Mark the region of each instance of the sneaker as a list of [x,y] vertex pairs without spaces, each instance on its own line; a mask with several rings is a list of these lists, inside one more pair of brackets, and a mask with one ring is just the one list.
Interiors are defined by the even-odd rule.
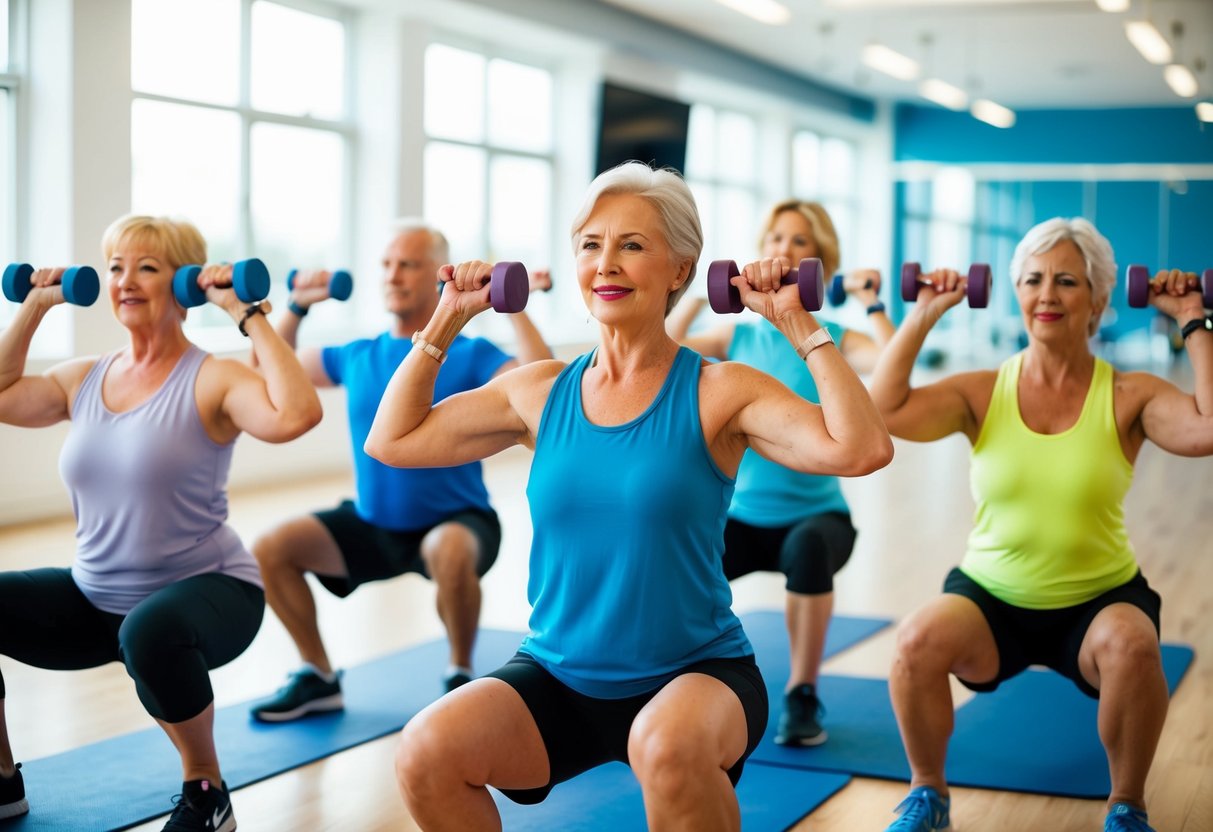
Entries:
[[473,680],[469,674],[462,671],[456,671],[445,676],[443,680],[444,688],[444,693],[449,693],[459,687]]
[[181,793],[173,798],[176,807],[162,832],[234,832],[237,827],[225,782],[215,787],[209,780],[184,781]]
[[828,736],[820,721],[826,712],[816,694],[814,685],[805,683],[797,686],[784,695],[784,708],[778,725],[775,741],[779,745],[816,746],[825,742]]
[[275,695],[254,705],[250,712],[254,719],[265,722],[282,722],[294,720],[312,713],[322,713],[342,710],[344,706],[340,684],[340,672],[332,682],[327,682],[309,668],[303,668],[291,674],[286,684],[277,691]]
[[900,817],[886,828],[886,832],[947,832],[950,827],[949,811],[950,799],[941,797],[933,787],[921,786],[912,790],[894,810]]
[[1147,812],[1124,802],[1117,802],[1111,807],[1105,819],[1104,832],[1155,832],[1148,824]]
[[16,772],[10,777],[0,777],[0,820],[26,814],[30,810],[26,797],[22,775],[20,771],[21,763],[16,763]]

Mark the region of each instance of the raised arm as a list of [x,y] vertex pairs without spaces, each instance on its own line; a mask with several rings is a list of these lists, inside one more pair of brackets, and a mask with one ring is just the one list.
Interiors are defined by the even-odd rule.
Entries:
[[732,281],[738,287],[742,302],[771,321],[803,356],[818,388],[821,406],[812,405],[777,382],[747,368],[721,367],[735,375],[754,375],[752,379],[741,378],[741,389],[753,391],[738,413],[736,423],[751,448],[771,460],[800,472],[860,476],[881,468],[892,459],[893,449],[889,435],[877,410],[859,378],[835,346],[821,338],[826,334],[814,317],[801,306],[796,285],[780,286],[780,279],[788,266],[785,260],[765,260],[748,266]]
[[214,377],[219,406],[213,423],[217,433],[233,438],[240,431],[267,442],[278,443],[294,439],[319,423],[322,416],[322,408],[316,391],[290,345],[271,326],[263,313],[247,314],[250,308],[237,298],[233,290],[215,287],[231,283],[230,266],[207,266],[199,276],[198,284],[206,290],[208,300],[224,309],[238,323],[242,322],[260,366],[255,370],[236,360],[215,361],[217,373]]
[[688,335],[690,327],[706,302],[703,298],[685,295],[666,318],[666,332],[673,339],[704,356],[726,361],[734,330],[734,325],[728,322],[709,331],[692,336]]
[[[1213,455],[1213,332],[1198,323],[1183,340],[1192,365],[1195,379],[1195,393],[1187,394],[1168,382],[1146,374],[1132,374],[1147,377],[1139,382],[1146,385],[1147,395],[1140,421],[1145,437],[1167,451],[1184,456],[1196,457]],[[1151,303],[1165,313],[1173,317],[1182,329],[1186,324],[1207,320],[1195,274],[1170,271],[1159,273],[1152,282]]]
[[872,327],[872,335],[848,329],[840,346],[844,356],[858,372],[867,373],[873,370],[883,350],[895,334],[896,329],[879,300],[880,272],[872,269],[860,269],[848,273],[844,280],[844,286],[868,312],[867,319]]
[[[297,335],[303,320],[312,306],[330,298],[328,287],[332,272],[320,270],[299,272],[289,295],[287,308],[279,317],[274,329],[280,337],[296,355],[311,383],[317,387],[332,387],[334,383],[325,370],[320,349],[312,347],[302,350],[297,349]],[[260,363],[255,344],[252,344],[250,362],[252,367],[259,368]]]
[[965,289],[958,273],[944,269],[927,276],[928,284],[921,287],[916,305],[902,323],[881,355],[869,383],[870,394],[892,435],[915,441],[933,441],[957,432],[964,432],[972,442],[976,440],[978,425],[971,403],[975,390],[985,383],[989,373],[975,373],[956,375],[921,388],[911,388],[910,378],[915,360],[929,332],[945,311],[965,298]]
[[78,359],[60,364],[41,376],[26,376],[25,369],[30,345],[37,328],[49,310],[65,300],[60,282],[65,269],[38,269],[31,277],[32,287],[24,302],[19,306],[12,322],[0,334],[0,422],[22,427],[39,427],[51,425],[69,418],[71,395],[96,359]]
[[[508,316],[514,329],[517,346],[515,359],[505,363],[494,375],[500,375],[521,365],[553,358],[552,351],[526,312],[522,311]],[[529,292],[550,290],[552,283],[549,269],[540,269],[529,273]]]
[[546,389],[559,371],[559,362],[541,361],[496,378],[484,386],[449,397],[435,407],[433,402],[434,386],[442,363],[456,336],[474,316],[490,306],[487,281],[492,265],[476,261],[440,268],[440,277],[447,283],[431,321],[417,334],[415,343],[390,380],[365,443],[366,453],[386,464],[401,467],[446,467],[484,458],[519,443],[531,446],[536,417],[532,404],[536,389]]

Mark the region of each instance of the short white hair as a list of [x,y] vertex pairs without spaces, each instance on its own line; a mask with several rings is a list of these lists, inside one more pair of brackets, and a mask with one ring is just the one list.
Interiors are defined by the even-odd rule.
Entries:
[[690,259],[691,263],[687,278],[678,289],[670,293],[666,310],[667,316],[689,287],[696,273],[697,263],[703,248],[703,233],[696,205],[689,187],[678,172],[670,168],[654,169],[643,163],[630,161],[608,170],[598,175],[590,184],[582,205],[571,223],[571,236],[575,252],[579,234],[600,198],[607,195],[620,194],[636,195],[649,201],[657,210],[662,222],[664,236],[675,260]]
[[401,235],[420,232],[428,233],[431,241],[431,253],[436,262],[440,265],[450,263],[449,243],[444,234],[421,218],[417,217],[404,217],[394,220],[391,226],[392,239],[394,240]]
[[[1117,266],[1111,244],[1088,220],[1081,218],[1066,218],[1056,217],[1040,223],[1030,229],[1016,247],[1011,261],[1010,274],[1014,283],[1019,284],[1026,261],[1029,257],[1047,252],[1064,240],[1072,241],[1083,256],[1094,302],[1105,311],[1116,283]],[[1091,321],[1090,334],[1094,335],[1099,326],[1099,316]]]

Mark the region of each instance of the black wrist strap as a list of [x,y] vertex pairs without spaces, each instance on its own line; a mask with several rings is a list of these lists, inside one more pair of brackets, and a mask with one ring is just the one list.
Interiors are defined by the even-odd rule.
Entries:
[[269,310],[265,301],[258,301],[246,307],[242,317],[238,324],[238,328],[241,334],[248,338],[249,334],[246,330],[246,324],[251,317],[256,314],[266,315]]
[[1213,318],[1207,317],[1194,319],[1190,321],[1182,327],[1181,332],[1182,339],[1185,340],[1191,333],[1201,330],[1213,331]]
[[885,312],[886,308],[884,302],[878,301],[867,307],[866,314],[869,315],[881,312]]
[[309,307],[301,306],[292,299],[288,303],[288,310],[293,314],[300,318],[305,317],[309,311]]

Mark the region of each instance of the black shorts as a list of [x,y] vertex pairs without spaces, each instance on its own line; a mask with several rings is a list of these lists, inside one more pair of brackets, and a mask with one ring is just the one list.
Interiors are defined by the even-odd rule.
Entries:
[[491,510],[468,509],[453,514],[433,526],[407,531],[392,531],[368,523],[359,516],[352,501],[346,499],[335,509],[318,512],[314,515],[327,529],[335,541],[345,561],[347,576],[315,576],[323,586],[338,597],[346,597],[362,584],[391,578],[411,572],[428,577],[421,554],[421,543],[425,536],[440,524],[455,523],[464,526],[473,533],[479,543],[480,555],[477,565],[477,575],[482,577],[496,561],[501,541],[501,527],[496,513]]
[[[516,803],[531,804],[542,802],[554,786],[592,768],[610,761],[628,762],[627,747],[631,726],[640,710],[660,692],[661,688],[640,695],[619,699],[601,699],[583,695],[561,683],[528,654],[518,652],[506,665],[486,675],[505,681],[522,697],[537,725],[549,759],[550,779],[547,785],[534,789],[501,791]],[[735,786],[749,757],[763,736],[768,721],[768,704],[766,688],[753,656],[738,658],[712,659],[689,665],[677,674],[701,673],[724,682],[738,697],[746,715],[748,738],[746,750],[727,773]]]
[[786,589],[791,592],[810,595],[824,594],[833,591],[833,576],[846,564],[853,550],[857,534],[848,512],[827,512],[807,517],[793,525],[767,528],[752,525],[730,518],[725,526],[723,566],[726,577],[729,581],[755,571],[780,572],[786,576]]
[[1127,603],[1143,611],[1153,623],[1157,634],[1160,628],[1161,599],[1139,571],[1131,580],[1079,605],[1056,609],[1026,609],[1001,601],[979,585],[958,568],[953,568],[945,580],[944,592],[969,598],[977,604],[991,629],[999,653],[999,670],[994,680],[982,683],[960,682],[971,690],[985,692],[994,690],[1005,680],[1017,675],[1031,665],[1044,665],[1071,679],[1088,697],[1099,698],[1099,692],[1084,679],[1079,668],[1078,659],[1082,643],[1093,620],[1100,611],[1114,603]]

